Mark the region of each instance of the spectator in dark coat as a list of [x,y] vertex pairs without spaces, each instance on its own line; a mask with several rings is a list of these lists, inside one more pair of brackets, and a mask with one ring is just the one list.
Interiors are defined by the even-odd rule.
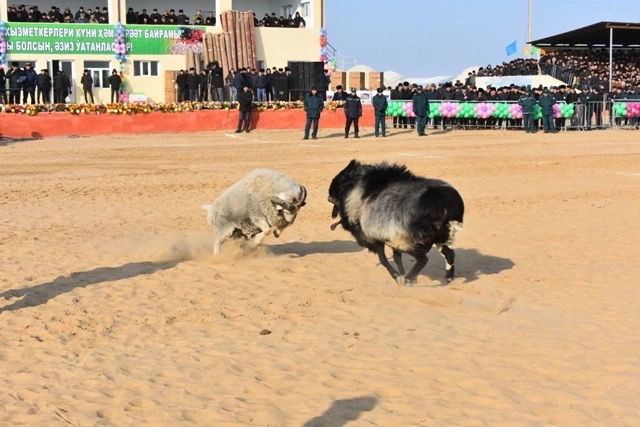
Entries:
[[119,91],[121,83],[122,82],[120,77],[114,68],[110,77],[109,78],[109,83],[111,91],[111,103],[115,103],[119,101]]
[[47,69],[42,69],[40,74],[38,74],[37,87],[37,103],[49,104],[51,102],[50,95],[51,90],[52,86],[52,81]]
[[343,92],[343,88],[341,85],[337,85],[335,93],[334,91],[333,100],[334,101],[344,101],[347,99],[348,93],[344,91]]
[[24,71],[19,66],[19,62],[12,62],[11,69],[7,71],[5,78],[9,80],[9,104],[20,104],[20,94],[23,83],[26,78]]
[[0,67],[0,104],[7,104],[6,83],[6,76],[4,68],[1,64]]
[[36,104],[36,99],[35,94],[37,83],[37,73],[33,69],[31,63],[27,62],[25,65],[24,74],[26,77],[23,84],[23,104],[27,104],[29,95],[31,98],[31,104]]
[[93,105],[94,99],[92,91],[93,84],[93,80],[88,70],[85,69],[82,77],[81,78],[81,83],[83,90],[85,103],[89,103],[88,98],[90,98]]
[[266,102],[266,94],[267,78],[264,73],[265,69],[260,69],[258,74],[254,78],[254,82],[257,93],[257,102]]
[[195,68],[191,67],[187,76],[187,84],[189,92],[189,100],[193,102],[198,101],[199,91],[200,79],[199,75],[195,73]]
[[345,130],[345,138],[348,138],[351,126],[353,122],[355,138],[359,138],[359,127],[358,125],[359,119],[362,115],[362,104],[360,99],[357,95],[356,88],[351,88],[351,93],[347,98],[344,103],[344,110],[346,119]]
[[213,67],[211,70],[211,77],[212,91],[215,95],[215,99],[213,98],[211,99],[220,102],[224,101],[224,77],[223,70],[217,61],[213,61]]
[[187,82],[187,74],[185,74],[184,70],[180,70],[178,75],[176,78],[176,84],[178,88],[178,102],[183,102],[189,99],[189,94]]
[[250,116],[253,100],[253,94],[248,84],[245,84],[241,91],[237,93],[239,108],[239,117],[238,126],[236,132],[237,133],[244,131],[248,133],[250,132]]
[[311,126],[313,124],[312,138],[317,139],[318,126],[321,113],[324,107],[324,102],[318,93],[316,87],[312,87],[311,92],[305,96],[303,105],[306,112],[306,122],[303,140],[308,140]]

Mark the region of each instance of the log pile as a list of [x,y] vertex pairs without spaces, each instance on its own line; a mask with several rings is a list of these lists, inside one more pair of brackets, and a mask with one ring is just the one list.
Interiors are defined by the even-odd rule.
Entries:
[[[244,12],[229,10],[222,13],[220,17],[223,32],[218,34],[207,34],[205,41],[205,60],[210,57],[209,61],[217,60],[225,71],[242,68],[257,68],[255,29],[252,11]],[[208,53],[210,49],[212,53]]]

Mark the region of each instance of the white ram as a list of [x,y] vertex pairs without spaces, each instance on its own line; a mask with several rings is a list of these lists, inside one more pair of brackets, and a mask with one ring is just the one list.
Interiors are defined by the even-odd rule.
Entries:
[[215,238],[213,251],[215,255],[219,254],[222,245],[230,238],[239,239],[243,238],[249,241],[244,249],[253,249],[260,245],[265,237],[272,232],[278,238],[283,230],[294,222],[300,208],[305,205],[307,193],[306,188],[287,176],[277,171],[266,169],[255,169],[226,190],[210,205],[201,206],[207,211],[207,220],[214,230]]

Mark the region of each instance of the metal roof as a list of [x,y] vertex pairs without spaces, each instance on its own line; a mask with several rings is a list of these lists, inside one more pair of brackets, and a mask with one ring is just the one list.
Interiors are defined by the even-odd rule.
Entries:
[[610,29],[613,28],[613,43],[614,47],[636,47],[640,46],[640,23],[614,22],[604,21],[563,33],[540,39],[528,42],[537,47],[585,47],[589,46],[600,45],[608,47],[610,40]]

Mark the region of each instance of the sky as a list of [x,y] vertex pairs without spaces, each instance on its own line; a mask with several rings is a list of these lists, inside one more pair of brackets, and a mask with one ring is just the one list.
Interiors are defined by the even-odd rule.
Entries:
[[[325,0],[325,25],[328,41],[342,56],[355,57],[357,64],[367,65],[378,71],[395,71],[406,77],[453,76],[471,66],[497,65],[525,55],[522,50],[526,41],[529,0]],[[532,40],[561,33],[602,21],[631,22],[640,22],[640,0],[533,0]],[[513,42],[517,42],[517,54],[507,57],[505,47]]]

